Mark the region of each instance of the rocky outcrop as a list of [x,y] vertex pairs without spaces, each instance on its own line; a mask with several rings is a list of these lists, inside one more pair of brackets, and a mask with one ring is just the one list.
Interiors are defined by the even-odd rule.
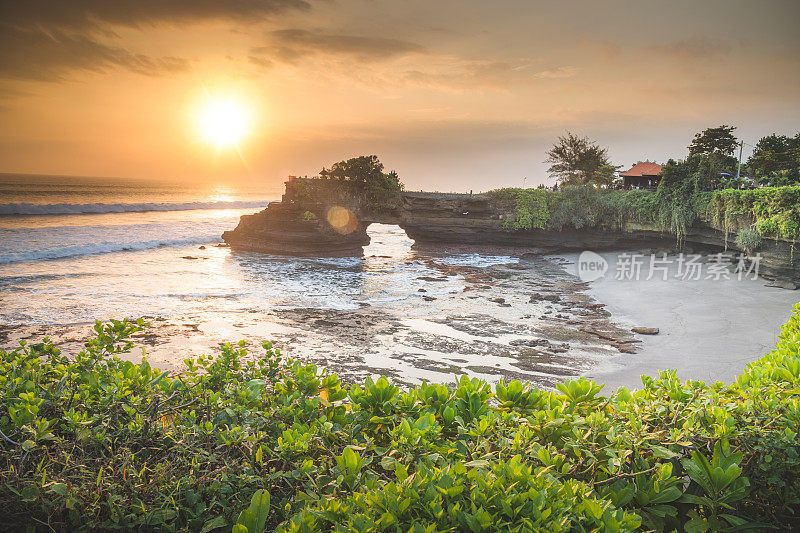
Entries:
[[363,247],[369,243],[365,223],[349,222],[348,232],[337,231],[325,220],[307,210],[294,206],[276,202],[271,204],[264,211],[251,215],[242,216],[239,224],[235,230],[225,232],[222,237],[232,248],[281,255],[301,255],[334,256],[360,255]]
[[[599,251],[651,250],[655,251],[705,253],[731,252],[735,254],[744,253],[735,243],[735,236],[739,230],[751,226],[752,222],[743,218],[729,221],[727,228],[710,220],[697,220],[689,230],[679,246],[675,235],[665,231],[655,224],[646,225],[630,223],[619,230],[603,228],[591,228],[552,230],[506,231],[502,223],[514,214],[513,207],[504,205],[484,195],[440,195],[424,193],[406,193],[403,197],[400,226],[420,245],[463,244],[475,244],[516,247],[522,252],[553,253],[588,250]],[[759,273],[767,278],[774,278],[776,287],[797,288],[800,284],[800,250],[796,250],[793,242],[780,239],[764,239],[758,250],[760,257]]]
[[248,250],[281,255],[302,255],[335,256],[361,255],[363,247],[370,242],[365,229],[370,222],[359,218],[358,213],[366,210],[359,195],[353,194],[349,187],[327,180],[310,180],[301,178],[286,183],[286,189],[281,201],[272,203],[264,210],[255,214],[242,216],[239,224],[234,230],[223,233],[223,240],[235,249]]
[[[426,193],[404,192],[397,201],[378,205],[345,183],[326,180],[297,179],[288,183],[281,202],[272,203],[263,212],[242,217],[237,229],[224,233],[223,239],[234,248],[290,255],[360,255],[370,240],[365,229],[372,222],[398,224],[419,245],[485,245],[514,247],[521,253],[554,253],[589,250],[598,251],[651,249],[661,251],[678,251],[677,237],[654,225],[627,224],[623,229],[592,228],[552,230],[507,231],[503,223],[514,215],[514,206],[499,202],[487,195]],[[741,252],[735,245],[734,236],[738,230],[751,224],[745,220],[729,222],[727,228],[720,227],[711,220],[699,220],[689,229],[679,249],[696,253]],[[793,242],[765,239],[758,251],[761,255],[761,273],[774,278],[783,286],[792,288],[800,284],[800,272]]]

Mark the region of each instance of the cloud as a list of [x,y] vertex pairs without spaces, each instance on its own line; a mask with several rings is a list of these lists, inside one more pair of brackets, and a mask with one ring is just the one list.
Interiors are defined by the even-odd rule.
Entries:
[[578,68],[569,65],[544,67],[539,60],[520,58],[510,61],[472,58],[450,53],[440,53],[412,41],[392,38],[330,33],[293,28],[270,31],[266,44],[249,49],[248,61],[264,70],[279,62],[300,67],[305,60],[338,60],[335,69],[319,69],[325,76],[353,81],[372,88],[395,87],[399,84],[457,92],[482,89],[506,90],[513,84],[536,82],[541,80],[571,78],[577,76]]
[[0,3],[0,19],[7,25],[21,27],[39,26],[45,28],[58,28],[67,30],[94,31],[105,31],[108,24],[136,28],[151,25],[183,23],[217,19],[250,21],[294,9],[308,9],[311,5],[305,0],[163,0],[156,1],[127,0],[26,0],[22,1],[9,1]]
[[119,68],[151,76],[183,70],[188,67],[188,60],[175,57],[154,57],[129,50],[115,41],[115,27],[139,28],[190,23],[210,20],[255,21],[292,9],[307,9],[311,6],[304,0],[161,0],[154,2],[135,0],[26,0],[0,2],[0,78],[15,80],[56,81],[65,79],[74,71],[108,72]]
[[269,59],[262,57],[254,55],[249,55],[248,59],[251,63],[265,70],[269,69],[273,66],[273,62]]
[[528,83],[546,79],[555,79],[570,78],[577,75],[578,69],[571,66],[563,66],[539,70],[525,60],[515,63],[503,61],[469,60],[449,56],[443,58],[436,64],[430,65],[425,69],[409,69],[401,77],[411,84],[458,91],[487,88],[506,90],[511,84]]
[[269,34],[269,43],[264,46],[256,47],[251,50],[251,58],[265,56],[272,57],[285,63],[294,64],[305,58],[316,56],[346,57],[362,63],[382,61],[414,53],[425,53],[424,47],[415,43],[398,39],[312,32],[301,29],[283,29],[274,31]]
[[698,37],[697,37],[666,44],[657,44],[649,45],[645,47],[647,51],[658,54],[663,55],[683,63],[689,63],[714,59],[729,55],[734,48],[729,44],[724,42]]
[[45,81],[57,81],[65,78],[73,70],[83,70],[97,72],[105,72],[119,68],[150,76],[183,70],[189,65],[184,59],[173,57],[154,58],[146,55],[133,53],[123,48],[106,45],[83,35],[69,35],[57,30],[49,32],[36,29],[28,30],[7,27],[0,35],[0,49],[14,51],[0,54],[0,78]]

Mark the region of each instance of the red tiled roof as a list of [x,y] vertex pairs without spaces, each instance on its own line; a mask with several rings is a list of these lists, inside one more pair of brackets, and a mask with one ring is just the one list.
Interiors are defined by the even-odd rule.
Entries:
[[662,167],[660,164],[648,162],[639,162],[630,169],[620,173],[620,176],[625,177],[655,176],[659,174]]

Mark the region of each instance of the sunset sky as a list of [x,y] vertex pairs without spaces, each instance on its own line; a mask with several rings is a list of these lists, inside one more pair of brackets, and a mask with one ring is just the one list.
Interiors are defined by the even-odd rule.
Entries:
[[[359,154],[378,154],[389,169],[396,169],[409,189],[478,190],[546,181],[544,153],[558,135],[570,131],[591,137],[607,148],[616,165],[683,156],[694,132],[724,123],[738,126],[737,135],[751,144],[771,132],[793,134],[800,130],[800,3],[796,1],[621,1],[613,2],[286,0],[185,1],[28,0],[0,2],[0,171],[221,182],[263,182],[266,191],[277,192],[286,174],[315,174],[324,165]],[[247,113],[248,131],[235,148],[208,143],[197,121],[210,102],[233,101]]]

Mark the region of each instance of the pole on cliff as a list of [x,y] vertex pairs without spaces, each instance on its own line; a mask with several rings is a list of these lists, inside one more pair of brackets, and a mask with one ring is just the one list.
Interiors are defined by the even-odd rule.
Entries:
[[740,177],[741,166],[742,156],[743,146],[744,142],[740,140],[740,150],[738,164],[736,177],[737,181]]

